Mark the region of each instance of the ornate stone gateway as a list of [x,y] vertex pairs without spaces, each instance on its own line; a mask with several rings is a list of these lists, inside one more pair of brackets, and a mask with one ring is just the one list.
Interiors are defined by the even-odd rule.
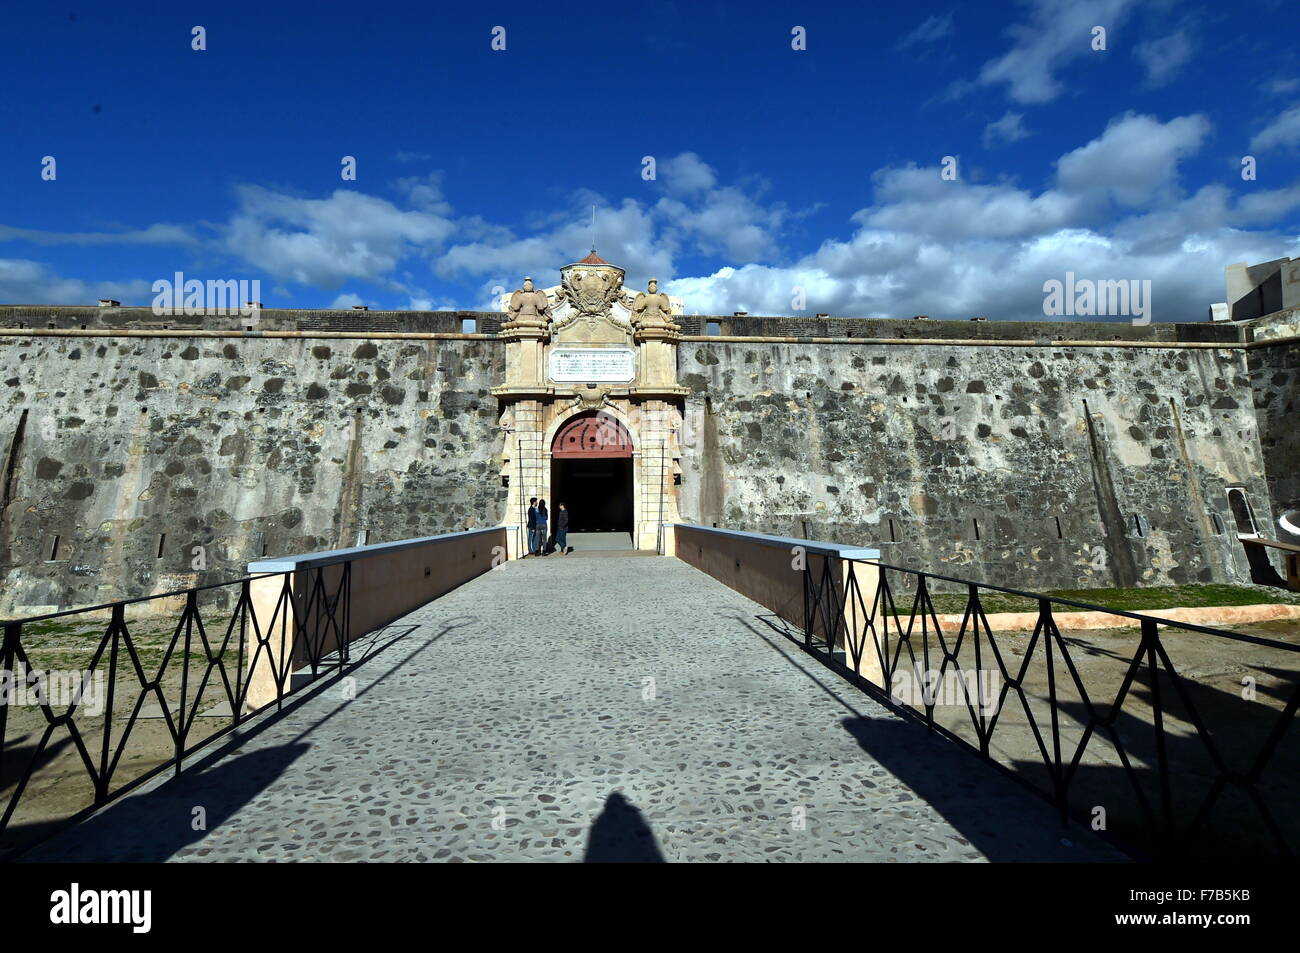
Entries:
[[[527,277],[520,288],[500,299],[508,318],[499,335],[506,343],[506,383],[493,391],[501,402],[501,423],[505,436],[502,475],[510,487],[506,520],[524,522],[528,498],[537,496],[555,508],[557,491],[590,499],[591,524],[616,523],[631,536],[638,550],[658,547],[661,523],[677,520],[676,486],[680,472],[681,407],[687,390],[676,383],[676,349],[681,330],[672,317],[682,313],[681,302],[659,291],[653,278],[644,292],[633,294],[623,287],[625,271],[592,252],[585,258],[561,268],[561,285],[541,290]],[[576,459],[606,462],[581,466],[563,464]]]

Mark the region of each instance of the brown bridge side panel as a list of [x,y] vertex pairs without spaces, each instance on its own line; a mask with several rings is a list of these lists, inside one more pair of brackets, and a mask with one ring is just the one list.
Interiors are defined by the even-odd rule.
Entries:
[[[350,604],[347,616],[347,643],[389,624],[491,569],[497,546],[502,563],[507,553],[508,533],[504,527],[493,531],[431,540],[427,544],[369,555],[359,555],[351,561]],[[297,570],[293,579],[293,606],[288,619],[286,654],[291,661],[291,671],[306,665],[312,650],[303,636],[293,637],[295,617],[302,619],[304,630],[320,643],[320,656],[336,651],[340,645],[334,625],[344,626],[341,600],[332,623],[317,593],[313,603],[311,589],[315,587],[316,570]],[[250,646],[248,709],[256,709],[276,699],[275,658],[279,656],[282,627],[278,619],[271,642],[271,658],[264,651],[254,665],[255,645]],[[265,633],[283,586],[283,574],[277,573],[251,583],[253,608]],[[338,591],[345,564],[339,563],[322,568],[325,597],[331,600]]]

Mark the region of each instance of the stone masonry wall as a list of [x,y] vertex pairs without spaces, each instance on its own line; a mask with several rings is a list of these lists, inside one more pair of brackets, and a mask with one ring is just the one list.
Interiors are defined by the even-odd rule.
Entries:
[[[1150,325],[683,316],[678,359],[679,382],[691,389],[684,406],[679,511],[686,520],[880,547],[889,563],[1027,589],[1251,579],[1224,490],[1242,485],[1266,535],[1287,539],[1276,520],[1300,504],[1300,352],[1294,311],[1250,322]],[[0,307],[0,340],[0,614],[24,615],[236,578],[250,559],[399,539],[503,522],[506,515],[500,407],[489,388],[504,381],[504,343],[493,340],[501,315],[467,312],[264,311],[258,319],[157,316],[146,308]],[[1252,350],[1178,347],[1183,342],[1235,343],[1278,341]],[[192,569],[195,545],[205,546],[206,571]],[[185,329],[229,332],[223,337],[182,336]],[[765,343],[759,335],[800,337],[799,343]],[[430,333],[451,337],[419,340],[382,336]],[[1072,339],[1106,346],[1066,347]]]
[[[1291,526],[1300,526],[1300,346],[1253,347],[1248,354],[1261,445],[1272,503],[1271,528],[1262,534],[1300,545],[1300,533],[1288,532],[1282,522],[1284,515]],[[1253,322],[1252,337],[1255,342],[1264,342],[1280,338],[1300,336],[1300,310],[1294,309]],[[1256,516],[1263,522],[1267,515],[1262,507]]]
[[[505,492],[499,478],[501,444],[496,401],[488,390],[502,374],[503,347],[491,340],[391,340],[80,336],[0,338],[0,417],[5,468],[0,568],[6,572],[0,611],[16,614],[136,596],[241,576],[249,559],[400,539],[499,523]],[[193,571],[193,546],[205,545],[206,572]]]
[[681,512],[705,524],[877,546],[888,563],[1019,588],[1168,584],[1231,579],[1249,581],[1248,565],[1236,538],[1224,487],[1243,484],[1255,509],[1268,508],[1264,465],[1255,436],[1251,380],[1242,351],[1100,347],[733,343],[695,341],[679,348],[679,380],[690,388]]

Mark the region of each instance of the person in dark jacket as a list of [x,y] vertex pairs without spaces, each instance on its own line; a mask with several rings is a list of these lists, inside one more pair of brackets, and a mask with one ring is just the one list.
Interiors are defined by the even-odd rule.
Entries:
[[555,529],[556,547],[561,554],[567,554],[567,535],[569,527],[569,513],[565,505],[562,501],[558,506],[555,518]]
[[537,532],[537,498],[530,498],[530,504],[527,513],[527,522],[528,550],[530,555],[535,555],[539,554],[541,547]]
[[548,526],[549,516],[546,506],[545,501],[541,500],[538,504],[535,519],[536,530],[535,530],[538,542],[537,551],[538,555],[544,555],[546,545],[548,538]]

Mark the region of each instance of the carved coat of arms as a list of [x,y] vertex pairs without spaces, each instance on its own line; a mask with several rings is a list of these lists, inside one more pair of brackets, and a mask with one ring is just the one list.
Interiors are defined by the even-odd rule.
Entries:
[[598,317],[607,316],[613,304],[621,295],[623,275],[614,269],[580,269],[574,268],[563,275],[563,286],[565,298],[579,314],[593,323]]

